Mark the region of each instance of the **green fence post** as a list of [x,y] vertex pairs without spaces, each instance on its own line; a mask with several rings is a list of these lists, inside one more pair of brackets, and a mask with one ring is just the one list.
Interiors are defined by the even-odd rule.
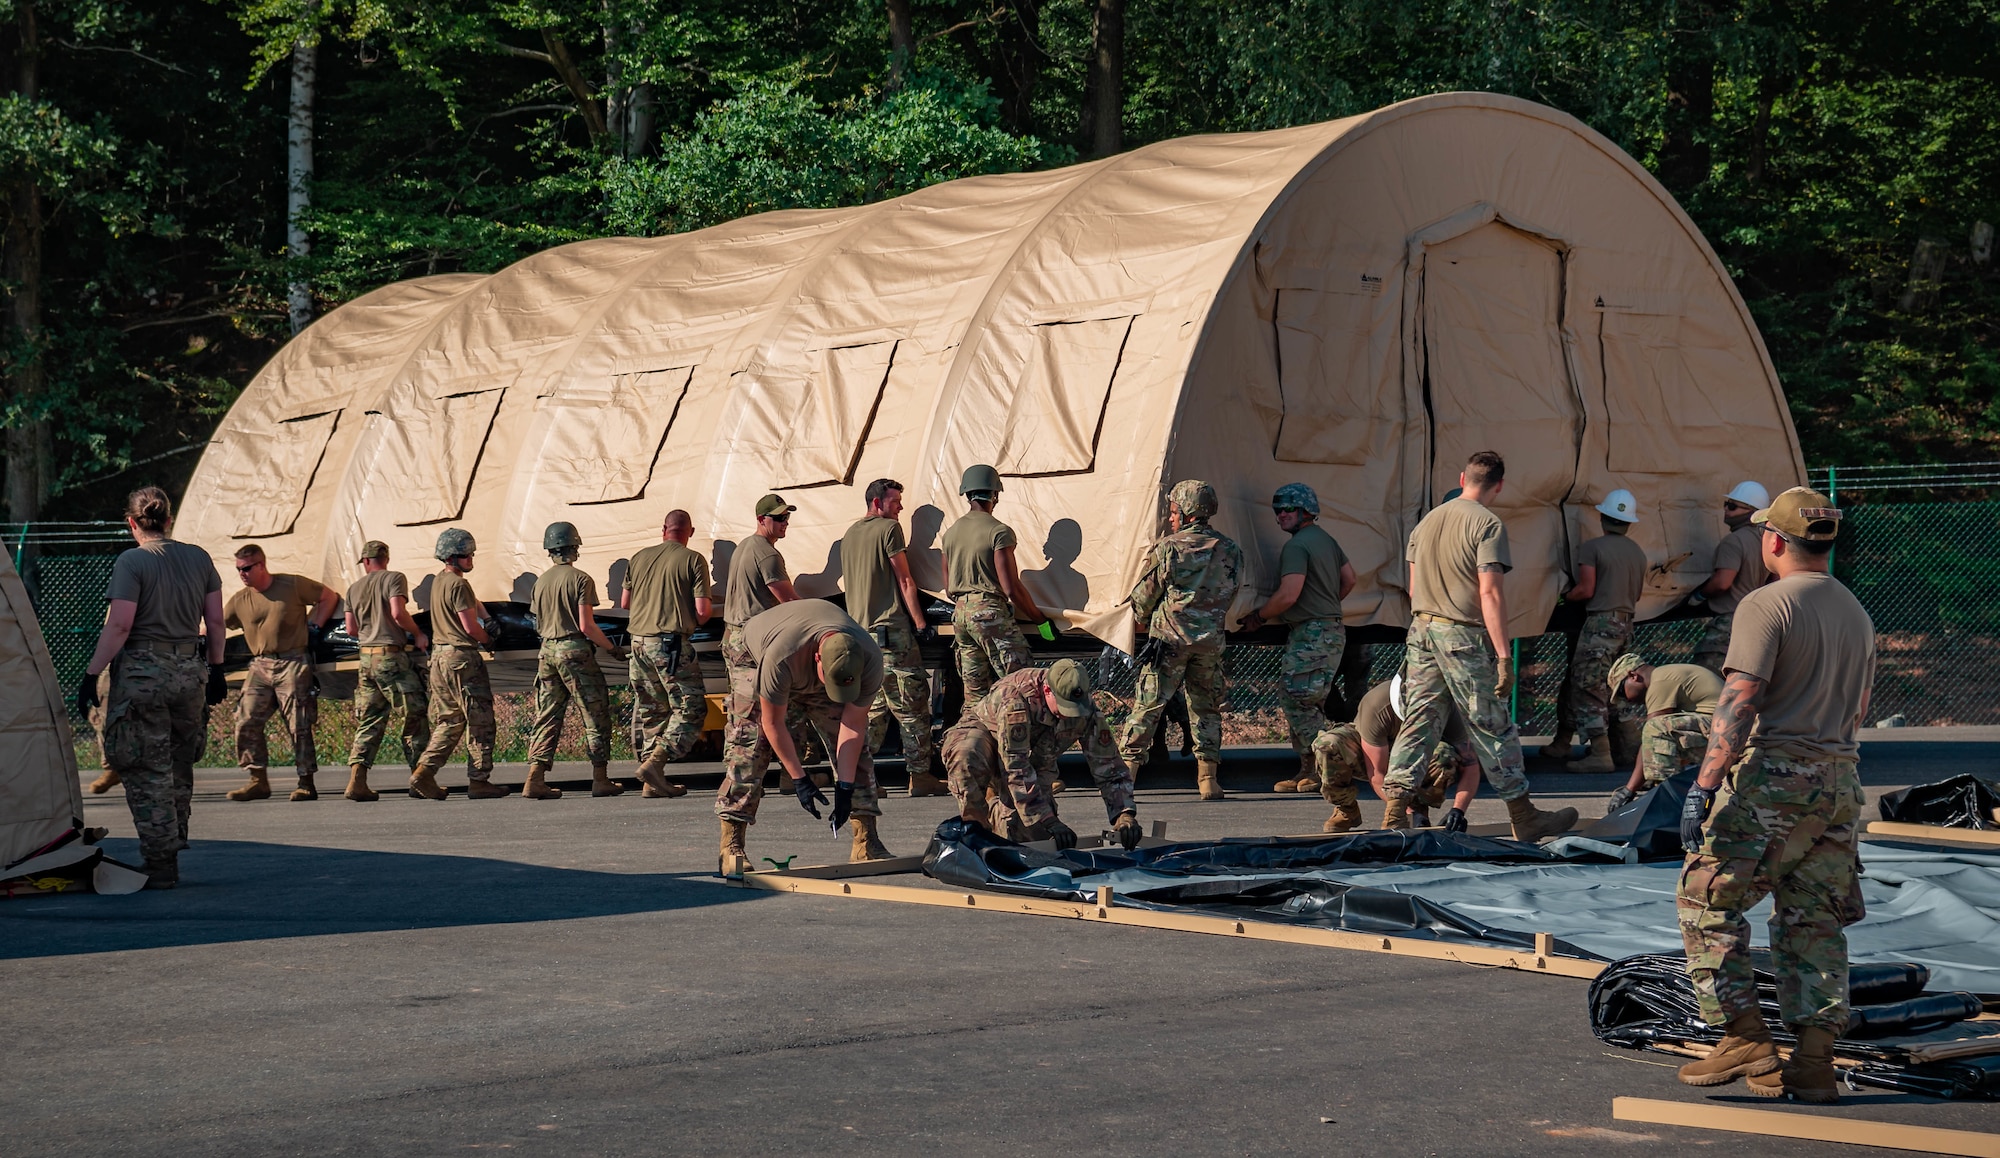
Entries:
[[[1837,467],[1828,466],[1828,496],[1831,506],[1838,507],[1837,486]],[[1828,553],[1828,573],[1832,574],[1834,565],[1836,547],[1830,547]]]
[[21,571],[24,556],[25,544],[31,524],[24,522],[14,551],[14,564],[17,574]]
[[1513,677],[1513,681],[1510,690],[1510,720],[1518,722],[1520,655],[1520,644],[1518,638],[1510,641],[1510,661]]

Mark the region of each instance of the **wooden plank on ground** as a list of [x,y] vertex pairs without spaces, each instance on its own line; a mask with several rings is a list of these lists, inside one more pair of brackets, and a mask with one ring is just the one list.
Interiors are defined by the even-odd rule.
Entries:
[[1827,1142],[1836,1142],[1977,1158],[2000,1158],[2000,1135],[1866,1120],[1826,1114],[1765,1110],[1618,1096],[1613,1102],[1614,1120],[1718,1130]]
[[1865,831],[1869,835],[1900,839],[1978,847],[2000,850],[2000,832],[1885,821],[1873,821],[1868,824]]

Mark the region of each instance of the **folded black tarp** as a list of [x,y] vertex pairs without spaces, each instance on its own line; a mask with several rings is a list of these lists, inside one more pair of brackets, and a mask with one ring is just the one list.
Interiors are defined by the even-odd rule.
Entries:
[[1881,817],[1885,821],[1985,830],[2000,828],[1993,820],[1994,809],[2000,806],[2000,789],[1970,774],[1962,774],[1939,782],[1914,786],[1883,795],[1877,803]]

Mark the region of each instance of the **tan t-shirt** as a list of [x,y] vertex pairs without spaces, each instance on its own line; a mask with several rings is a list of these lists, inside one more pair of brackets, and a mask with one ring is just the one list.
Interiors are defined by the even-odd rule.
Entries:
[[769,588],[770,582],[790,580],[784,560],[773,542],[753,533],[739,544],[729,559],[727,582],[724,595],[724,622],[731,626],[742,626],[760,612],[777,605],[779,601]]
[[1291,536],[1281,549],[1279,563],[1279,576],[1304,575],[1304,583],[1297,601],[1279,617],[1285,624],[1296,624],[1318,619],[1341,623],[1341,605],[1339,597],[1340,571],[1348,560],[1336,539],[1314,522],[1305,526]]
[[1666,713],[1692,713],[1713,716],[1723,684],[1721,678],[1708,668],[1693,664],[1657,665],[1652,672],[1645,697],[1645,707],[1648,716]]
[[127,640],[134,642],[192,643],[203,635],[206,596],[221,589],[221,580],[208,554],[199,548],[163,538],[124,550],[115,561],[106,591],[106,599],[132,601],[136,606],[132,628]]
[[1409,538],[1405,556],[1410,562],[1412,610],[1471,624],[1483,624],[1477,576],[1481,565],[1497,565],[1504,571],[1512,568],[1506,528],[1496,515],[1478,502],[1459,497],[1434,509],[1422,520]]
[[[1355,723],[1363,744],[1378,747],[1391,747],[1400,731],[1401,720],[1395,713],[1391,695],[1392,683],[1387,681],[1374,686],[1363,698],[1358,706]],[[1444,740],[1455,747],[1470,740],[1463,718],[1447,696],[1446,703],[1447,713],[1443,736]]]
[[824,600],[804,599],[782,604],[757,615],[745,628],[744,645],[756,661],[758,698],[787,704],[794,688],[823,685],[812,653],[799,654],[829,631],[842,631],[858,642],[865,660],[858,703],[871,704],[884,682],[883,653],[866,631],[838,607]]
[[458,613],[463,610],[477,610],[478,603],[469,580],[447,568],[436,575],[430,594],[431,635],[435,644],[444,646],[476,647],[480,645],[463,629]]
[[1714,569],[1735,569],[1737,573],[1730,590],[1709,599],[1709,605],[1717,615],[1733,613],[1740,605],[1743,599],[1766,583],[1768,572],[1761,551],[1762,532],[1757,525],[1751,524],[1733,531],[1718,545],[1714,557]]
[[226,626],[242,629],[245,642],[253,655],[271,655],[305,650],[308,641],[307,620],[325,590],[318,581],[291,574],[276,574],[264,592],[246,586],[231,596],[225,607]]
[[906,549],[905,535],[898,520],[881,517],[868,517],[854,523],[843,537],[841,544],[842,583],[849,613],[864,628],[883,626],[898,620],[907,621],[907,612],[902,608],[896,577],[890,560]]
[[692,632],[700,625],[696,616],[695,599],[706,596],[709,588],[709,572],[706,558],[682,544],[669,540],[639,552],[631,560],[626,582],[631,594],[628,630],[634,636]]
[[1633,613],[1641,594],[1649,563],[1644,549],[1625,535],[1608,534],[1587,541],[1578,549],[1577,566],[1593,566],[1596,570],[1596,586],[1586,608],[1588,612],[1613,611]]
[[989,512],[970,511],[954,523],[944,534],[941,541],[947,572],[947,593],[954,599],[968,594],[983,593],[998,596],[1003,594],[999,581],[996,554],[998,550],[1015,547],[1018,542],[1012,529]]
[[579,605],[586,602],[594,606],[599,603],[594,581],[590,576],[570,564],[557,564],[541,575],[535,583],[530,602],[530,610],[536,619],[538,634],[543,641],[575,639],[584,637],[579,616]]
[[354,616],[359,633],[357,642],[364,646],[402,645],[408,642],[407,634],[392,619],[391,600],[395,598],[409,599],[406,576],[394,570],[383,570],[366,574],[349,587],[345,595],[348,612]]
[[1854,735],[1864,695],[1871,686],[1875,663],[1874,624],[1857,599],[1844,585],[1826,573],[1801,573],[1752,591],[1737,608],[1724,669],[1744,672],[1766,680],[1762,704],[1749,744],[1806,759],[1854,759],[1859,752]]

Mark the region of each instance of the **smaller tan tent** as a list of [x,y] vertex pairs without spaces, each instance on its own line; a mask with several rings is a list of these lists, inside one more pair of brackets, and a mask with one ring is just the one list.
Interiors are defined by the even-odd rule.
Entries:
[[84,814],[70,726],[64,699],[35,611],[11,559],[0,551],[0,871],[64,834]]

